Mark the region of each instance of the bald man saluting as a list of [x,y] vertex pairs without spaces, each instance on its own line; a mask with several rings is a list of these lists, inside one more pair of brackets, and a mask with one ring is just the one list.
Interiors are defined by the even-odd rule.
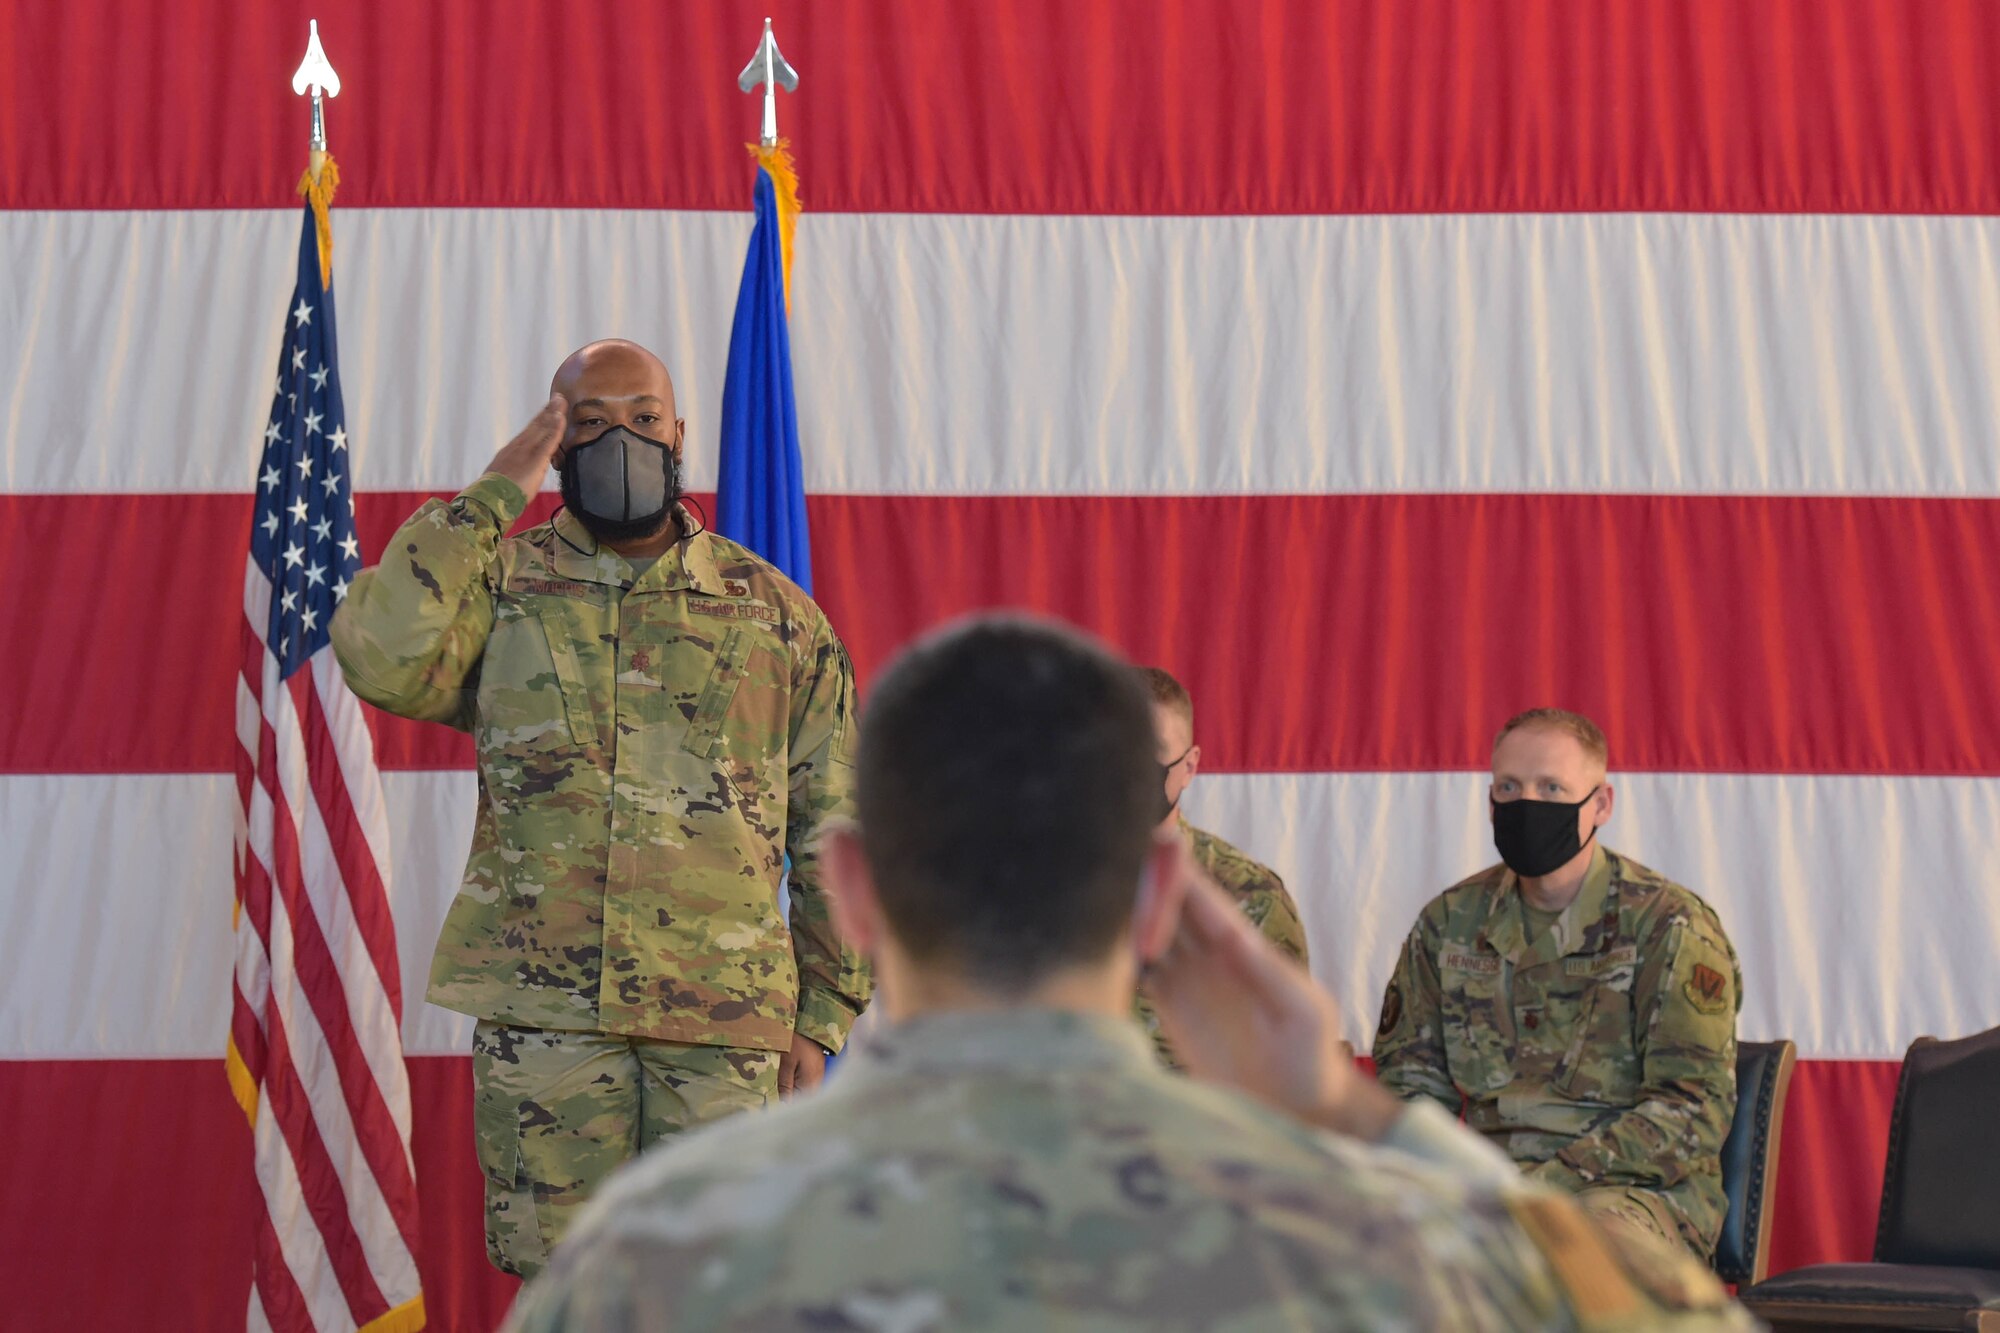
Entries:
[[[867,972],[831,926],[812,841],[823,819],[848,810],[855,721],[852,666],[822,612],[796,585],[746,548],[701,529],[681,504],[684,432],[667,368],[641,346],[608,340],[584,347],[561,365],[545,409],[452,501],[428,500],[352,585],[331,626],[338,659],[354,692],[382,709],[468,730],[476,740],[479,799],[467,870],[436,947],[428,999],[478,1019],[473,1042],[478,1153],[486,1177],[488,1254],[503,1271],[534,1276],[580,1206],[612,1169],[658,1138],[815,1083],[868,998]],[[506,537],[554,463],[565,504],[552,521]],[[779,908],[785,854],[792,858],[789,928]]]

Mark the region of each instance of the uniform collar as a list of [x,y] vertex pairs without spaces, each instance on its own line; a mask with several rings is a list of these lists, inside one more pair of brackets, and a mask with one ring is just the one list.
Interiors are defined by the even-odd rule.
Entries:
[[1504,872],[1499,882],[1499,900],[1480,936],[1494,952],[1515,961],[1521,967],[1603,948],[1612,932],[1591,929],[1608,916],[1615,928],[1614,857],[1600,842],[1593,842],[1591,862],[1579,892],[1554,923],[1533,942],[1527,942],[1519,877],[1511,869]]
[[1142,1030],[1130,1018],[1058,1010],[1024,1009],[943,1013],[911,1019],[879,1032],[850,1057],[849,1076],[866,1072],[878,1075],[996,1071],[1036,1074],[1062,1069],[1146,1070],[1156,1068],[1152,1050]]
[[554,572],[566,579],[647,591],[687,589],[718,598],[729,594],[720,570],[714,537],[704,529],[670,547],[650,568],[636,575],[631,564],[608,547],[600,545],[575,516],[566,509],[559,511],[552,522],[557,537],[552,543]]

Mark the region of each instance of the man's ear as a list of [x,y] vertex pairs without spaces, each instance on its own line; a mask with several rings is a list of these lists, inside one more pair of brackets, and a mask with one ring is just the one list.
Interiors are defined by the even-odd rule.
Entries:
[[1199,745],[1193,745],[1184,759],[1186,777],[1190,782],[1198,775],[1202,752]]
[[676,418],[674,435],[672,443],[672,451],[677,461],[682,459],[684,454],[685,418]]
[[1596,827],[1601,828],[1609,822],[1615,803],[1615,788],[1607,781],[1601,784],[1596,799],[1596,811],[1599,816],[1596,822]]
[[867,861],[859,829],[851,824],[835,825],[821,836],[819,857],[833,923],[843,942],[864,956],[872,959],[882,938],[883,918],[879,899]]
[[1165,955],[1176,934],[1187,887],[1189,847],[1176,828],[1155,833],[1143,867],[1133,915],[1132,934],[1134,952],[1141,967]]

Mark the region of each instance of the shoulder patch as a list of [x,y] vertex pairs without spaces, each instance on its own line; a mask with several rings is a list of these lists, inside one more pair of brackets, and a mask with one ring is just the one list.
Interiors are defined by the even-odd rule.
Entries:
[[1557,1194],[1512,1193],[1505,1199],[1506,1207],[1538,1251],[1543,1255],[1579,1320],[1587,1328],[1618,1327],[1644,1313],[1647,1302],[1610,1252],[1604,1237],[1574,1202]]
[[1700,1013],[1711,1015],[1722,1013],[1727,1003],[1728,979],[1720,971],[1705,964],[1695,964],[1682,990],[1690,1002]]
[[[760,602],[738,602],[702,597],[689,597],[687,604],[689,613],[755,620],[774,625],[779,622],[779,613],[776,608]],[[747,586],[733,583],[732,587],[742,587],[747,595]]]
[[1387,991],[1376,1036],[1379,1041],[1391,1033],[1400,1020],[1403,1010],[1403,999],[1399,984],[1392,980]]

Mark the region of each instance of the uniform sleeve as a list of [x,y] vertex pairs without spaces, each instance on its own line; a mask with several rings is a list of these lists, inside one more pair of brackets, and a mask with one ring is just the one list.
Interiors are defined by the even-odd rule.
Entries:
[[1710,1170],[1728,1131],[1735,1108],[1736,1017],[1742,984],[1733,951],[1717,925],[1703,917],[1677,919],[1665,930],[1660,945],[1644,957],[1634,981],[1634,1026],[1640,1036],[1641,1082],[1636,1106],[1565,1146],[1555,1157],[1531,1169],[1530,1174],[1571,1191],[1596,1183],[1664,1189],[1679,1184],[1697,1169]]
[[397,715],[470,729],[478,665],[493,623],[492,597],[485,578],[506,531],[526,507],[527,498],[514,482],[490,472],[449,502],[429,500],[393,535],[379,564],[358,574],[330,624],[333,647],[349,686],[366,701]]
[[1308,965],[1308,951],[1305,931],[1295,901],[1279,876],[1270,872],[1262,877],[1243,900],[1243,910],[1264,936],[1284,952],[1302,965]]
[[1420,1096],[1432,1098],[1455,1116],[1462,1108],[1462,1096],[1450,1076],[1442,1029],[1442,991],[1436,962],[1439,942],[1428,912],[1421,916],[1408,936],[1385,994],[1373,1051],[1378,1080],[1394,1094],[1408,1101]]
[[816,838],[828,819],[850,814],[856,699],[853,671],[847,653],[823,617],[804,651],[803,678],[794,683],[791,723],[787,851],[791,859],[790,921],[799,976],[799,1007],[795,1030],[829,1050],[839,1051],[857,1015],[867,1004],[873,986],[864,959],[843,944],[835,931],[824,891]]
[[[1713,1273],[1686,1250],[1629,1229],[1605,1228],[1587,1216],[1571,1197],[1524,1178],[1510,1159],[1482,1137],[1427,1102],[1413,1105],[1396,1121],[1378,1147],[1408,1155],[1477,1195],[1490,1190],[1503,1198],[1516,1230],[1539,1252],[1569,1308],[1564,1313],[1580,1327],[1747,1330],[1757,1326],[1740,1307],[1733,1304]],[[1547,1312],[1538,1321],[1543,1327],[1564,1326],[1568,1321]]]

